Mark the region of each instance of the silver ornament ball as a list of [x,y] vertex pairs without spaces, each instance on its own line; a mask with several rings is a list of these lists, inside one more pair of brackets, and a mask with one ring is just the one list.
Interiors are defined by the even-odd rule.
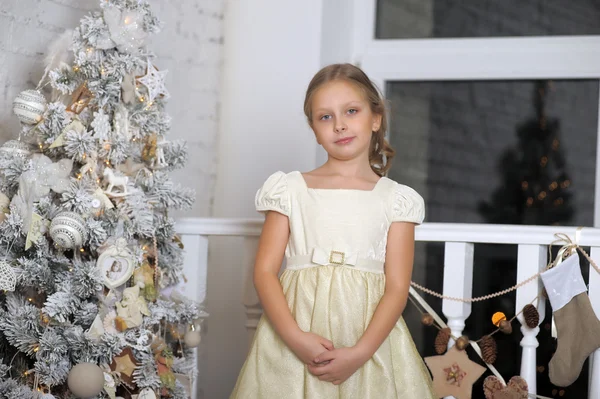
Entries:
[[42,93],[36,90],[25,90],[18,95],[13,102],[13,111],[18,118],[22,123],[31,125],[36,124],[42,120],[42,117],[47,107],[47,102]]
[[53,219],[50,226],[50,235],[56,244],[58,246],[65,249],[75,249],[81,247],[87,238],[87,232],[84,219],[79,214],[72,212],[62,212]]
[[68,374],[68,381],[67,379],[68,386],[72,393],[79,398],[91,398],[97,395],[102,391],[104,384],[104,373],[95,363],[80,363],[73,367]]
[[198,346],[201,342],[201,332],[198,330],[190,330],[185,333],[184,338],[184,344],[189,348],[194,348]]
[[31,150],[29,145],[23,142],[16,140],[9,140],[3,144],[0,148],[0,154],[7,156],[11,156],[16,155],[25,158],[31,155]]

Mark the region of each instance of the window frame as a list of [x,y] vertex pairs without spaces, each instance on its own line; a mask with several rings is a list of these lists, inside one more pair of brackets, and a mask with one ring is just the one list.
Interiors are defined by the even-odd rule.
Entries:
[[[379,39],[375,37],[377,19],[376,14],[377,0],[352,0],[352,19],[337,22],[353,28],[347,31],[351,41],[349,57],[352,63],[361,67],[386,95],[387,82],[410,81],[449,81],[558,79],[562,80],[591,79],[600,79],[600,36],[547,36],[415,39]],[[600,106],[599,108],[597,135],[594,211],[594,227],[600,226]],[[332,29],[323,30],[323,36]]]

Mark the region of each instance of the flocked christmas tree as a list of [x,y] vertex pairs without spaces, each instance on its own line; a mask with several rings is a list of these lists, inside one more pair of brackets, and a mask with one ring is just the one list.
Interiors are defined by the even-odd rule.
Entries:
[[23,127],[16,138],[1,145],[0,153],[0,399],[97,397],[188,398],[195,367],[193,349],[201,340],[198,328],[204,313],[196,303],[183,297],[176,288],[183,280],[183,247],[167,211],[191,207],[195,192],[172,183],[168,173],[185,165],[187,155],[184,141],[166,141],[171,121],[165,110],[165,72],[154,67],[154,55],[144,46],[147,36],[158,32],[160,25],[145,0],[100,0],[100,9],[84,17],[75,31],[67,32],[49,51],[45,74],[37,88],[20,93],[12,106]]
[[503,184],[494,191],[490,202],[481,202],[479,211],[488,223],[542,225],[559,225],[567,223],[573,216],[571,181],[567,174],[565,161],[560,144],[560,127],[559,120],[546,116],[546,99],[551,86],[550,81],[536,81],[534,89],[534,104],[535,116],[517,128],[518,143],[517,147],[506,150],[501,157],[500,168],[503,174]]

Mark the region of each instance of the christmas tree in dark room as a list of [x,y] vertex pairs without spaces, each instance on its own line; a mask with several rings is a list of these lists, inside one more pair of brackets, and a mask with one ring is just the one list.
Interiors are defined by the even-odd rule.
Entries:
[[[572,203],[573,197],[573,184],[569,175],[560,135],[560,121],[548,115],[546,110],[548,98],[554,90],[552,81],[541,80],[534,82],[533,95],[533,116],[517,126],[516,132],[518,140],[516,145],[505,150],[500,157],[499,167],[502,183],[494,191],[489,201],[480,201],[479,211],[486,223],[499,224],[557,226],[568,225],[573,219],[575,211]],[[556,339],[551,336],[552,309],[547,302],[545,315],[537,338],[540,344],[537,354],[537,392],[542,395],[551,395],[551,397],[585,397],[587,388],[586,368],[582,371],[581,376],[574,384],[566,388],[557,387],[550,382],[548,374],[548,364],[556,349]],[[492,291],[498,291],[514,284],[517,277],[516,246],[499,245],[487,248],[492,255],[486,268]],[[520,359],[507,357],[503,365],[497,365],[517,374]],[[514,301],[501,302],[492,300],[488,312],[498,309],[514,309]],[[508,336],[505,345],[514,347],[519,345],[520,336]],[[552,256],[556,256],[556,251],[552,251]]]
[[546,115],[546,102],[548,94],[552,88],[552,81],[541,80],[535,82],[533,99],[534,103],[535,116],[517,127],[518,143],[516,147],[507,149],[501,156],[500,165],[502,175],[502,184],[493,193],[490,202],[480,202],[479,211],[487,223],[539,225],[565,225],[572,219],[574,212],[571,202],[571,181],[566,170],[566,164],[560,141],[560,124],[557,118],[551,118]]

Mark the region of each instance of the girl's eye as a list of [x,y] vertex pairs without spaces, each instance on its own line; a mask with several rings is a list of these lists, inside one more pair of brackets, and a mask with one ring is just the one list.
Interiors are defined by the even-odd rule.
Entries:
[[350,109],[349,108],[348,113],[353,114],[357,113],[359,111],[356,109]]
[[329,115],[322,115],[324,116],[320,117],[320,120],[327,120],[331,118],[331,116]]

